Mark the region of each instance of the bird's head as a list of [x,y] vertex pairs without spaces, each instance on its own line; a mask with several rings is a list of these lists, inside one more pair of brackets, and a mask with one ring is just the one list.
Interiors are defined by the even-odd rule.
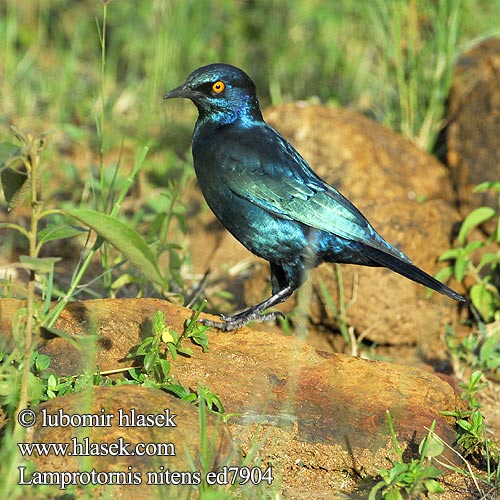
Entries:
[[227,64],[217,63],[199,68],[190,74],[185,83],[165,94],[164,99],[180,97],[190,99],[197,106],[201,120],[214,121],[223,124],[231,123],[237,119],[262,119],[254,83],[246,73],[238,68]]

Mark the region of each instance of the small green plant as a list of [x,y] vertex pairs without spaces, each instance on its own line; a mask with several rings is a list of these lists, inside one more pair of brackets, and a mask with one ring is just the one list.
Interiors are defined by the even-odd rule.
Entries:
[[443,473],[437,468],[430,464],[432,458],[440,455],[444,449],[443,445],[434,434],[435,422],[434,420],[428,433],[421,442],[419,446],[420,457],[409,462],[404,462],[403,453],[394,430],[391,414],[387,410],[387,419],[393,444],[393,448],[398,458],[392,465],[391,469],[380,469],[381,480],[370,490],[369,500],[375,500],[379,491],[383,500],[404,500],[403,492],[411,498],[422,493],[429,494],[442,493],[445,489],[436,481]]
[[466,369],[482,370],[491,380],[500,380],[500,324],[496,322],[486,325],[482,322],[478,322],[477,330],[467,336],[460,341],[450,325],[446,325],[445,336],[447,346],[456,365],[454,370],[461,376]]
[[[110,215],[87,209],[60,209],[46,208],[42,195],[42,175],[45,166],[42,157],[46,142],[46,135],[28,132],[12,127],[19,145],[5,144],[0,145],[0,182],[8,209],[13,214],[18,206],[24,203],[28,206],[27,222],[0,222],[0,231],[14,233],[23,241],[23,252],[15,266],[27,273],[27,283],[15,283],[7,279],[2,281],[2,288],[7,291],[6,295],[24,299],[24,303],[14,314],[12,329],[13,345],[7,349],[4,345],[0,368],[0,402],[6,411],[9,418],[5,432],[13,442],[23,442],[25,430],[13,416],[31,403],[35,404],[43,400],[76,390],[82,385],[89,384],[94,376],[84,374],[73,379],[61,379],[48,373],[45,358],[36,355],[36,351],[43,331],[58,335],[69,341],[83,344],[93,336],[83,336],[76,340],[54,328],[55,322],[66,305],[74,296],[95,254],[106,239],[132,263],[147,275],[160,290],[165,289],[165,282],[158,268],[157,260],[142,237],[117,217],[120,205],[126,194],[145,157],[146,149],[136,164],[128,182],[123,186]],[[98,235],[92,247],[78,265],[66,290],[58,294],[55,282],[57,257],[44,257],[42,251],[47,243],[74,237],[86,232],[78,223],[83,223],[95,230]],[[15,447],[6,445],[2,450],[2,476],[8,479],[0,483],[0,496],[10,498],[16,486],[14,471],[20,460]],[[84,355],[89,355],[89,371],[93,371],[94,365],[91,359],[95,345],[85,345]]]
[[152,334],[144,339],[133,351],[128,357],[135,360],[138,365],[127,370],[131,378],[130,383],[135,383],[140,385],[162,389],[172,393],[185,401],[199,404],[203,401],[210,410],[224,415],[224,407],[218,396],[204,386],[199,387],[198,394],[175,382],[175,378],[171,371],[171,365],[169,357],[174,360],[180,355],[189,357],[193,355],[192,349],[183,345],[183,341],[188,339],[201,347],[203,351],[208,351],[208,336],[206,332],[208,327],[202,325],[197,321],[206,303],[202,302],[199,307],[194,310],[192,316],[186,321],[184,330],[180,335],[166,324],[163,312],[157,310],[152,323]]
[[138,369],[135,367],[128,370],[133,380],[142,385],[161,387],[167,386],[171,383],[170,363],[167,358],[169,352],[174,360],[178,353],[185,353],[191,355],[190,351],[185,351],[182,347],[178,334],[166,325],[164,315],[160,310],[153,317],[152,334],[148,336],[129,354],[128,358],[134,359],[139,365]]
[[[190,348],[182,345],[183,340],[189,338],[203,347],[203,351],[208,349],[208,338],[206,332],[207,328],[194,321],[188,320],[183,333],[179,335],[175,330],[166,325],[164,313],[158,310],[152,321],[152,334],[143,340],[128,357],[133,359],[140,363],[140,368],[129,368],[129,373],[136,381],[144,384],[148,380],[157,386],[161,387],[171,382],[171,368],[168,355],[175,360],[179,354],[192,357],[193,352]],[[193,313],[193,318],[197,318],[204,306],[204,304]]]
[[228,421],[227,420],[224,407],[219,397],[214,393],[207,387],[203,385],[199,384],[198,387],[198,392],[197,396],[195,400],[197,404],[205,406],[208,410],[218,414],[222,415],[224,421]]
[[486,452],[487,459],[491,454],[496,455],[498,461],[498,447],[495,442],[487,437],[486,427],[484,417],[481,412],[481,405],[477,396],[480,391],[488,387],[488,383],[482,381],[483,377],[483,373],[479,370],[472,373],[468,381],[458,383],[462,390],[461,399],[467,402],[467,410],[462,410],[458,409],[452,412],[443,412],[444,415],[455,417],[457,426],[457,443],[463,450],[465,456],[475,455],[477,458]]
[[[16,137],[21,144],[19,148],[10,144],[0,144],[0,180],[9,209],[14,209],[28,198],[31,209],[29,229],[19,224],[8,222],[0,222],[0,229],[15,231],[28,241],[28,254],[20,257],[19,267],[27,270],[29,274],[29,281],[24,293],[27,299],[25,318],[19,317],[16,329],[21,322],[25,323],[25,329],[29,336],[41,327],[51,328],[64,307],[73,297],[93,257],[105,240],[114,246],[151,281],[161,289],[166,288],[165,281],[158,268],[157,260],[141,236],[118,218],[118,213],[122,202],[126,195],[146,156],[147,147],[138,159],[128,180],[123,186],[109,215],[88,209],[44,209],[44,205],[39,193],[39,187],[43,170],[41,155],[45,145],[45,136],[25,132],[13,127]],[[59,258],[39,257],[42,247],[49,242],[70,238],[86,233],[77,223],[82,223],[94,230],[98,236],[92,248],[74,274],[68,290],[60,296],[58,304],[54,308],[50,308],[54,293],[54,277],[55,265]],[[40,291],[44,303],[39,308],[36,295]],[[3,286],[8,287],[9,283],[4,280]],[[21,295],[17,284],[17,296]]]
[[[495,272],[500,261],[500,182],[486,182],[477,186],[473,191],[478,192],[492,191],[498,194],[498,208],[494,208],[485,206],[474,209],[465,219],[458,234],[458,241],[459,247],[446,251],[440,256],[440,260],[452,260],[452,263],[438,272],[436,277],[444,281],[452,276],[459,282],[463,282],[467,276],[472,278],[474,282],[469,292],[471,302],[483,320],[487,323],[500,319],[500,294],[494,279]],[[493,223],[494,229],[488,238],[478,239],[473,238],[474,230],[486,222]]]
[[478,478],[489,489],[493,498],[500,490],[500,449],[497,443],[487,436],[487,430],[484,416],[481,411],[481,405],[477,394],[487,387],[488,383],[483,381],[483,373],[479,370],[472,373],[468,381],[459,383],[462,390],[461,399],[467,402],[467,410],[457,409],[451,412],[441,412],[445,415],[456,418],[457,429],[457,444],[463,451],[463,455],[459,455],[467,465],[467,471],[447,464],[441,464],[455,472],[472,478],[482,498],[490,498],[490,493],[484,493],[465,458],[473,459],[477,466],[486,470],[486,475]]

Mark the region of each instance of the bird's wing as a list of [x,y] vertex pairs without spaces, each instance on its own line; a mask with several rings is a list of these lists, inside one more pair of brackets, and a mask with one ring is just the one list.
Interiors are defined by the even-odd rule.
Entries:
[[226,158],[227,165],[225,169],[224,181],[235,195],[245,199],[265,210],[281,218],[297,221],[311,227],[331,233],[350,240],[358,241],[393,255],[405,261],[409,260],[404,254],[383,240],[376,232],[360,211],[336,189],[326,183],[312,171],[307,163],[294,148],[270,127],[265,132],[272,132],[274,137],[269,142],[269,134],[260,144],[258,149],[242,147],[241,141],[239,151],[242,156],[236,157],[232,155]]

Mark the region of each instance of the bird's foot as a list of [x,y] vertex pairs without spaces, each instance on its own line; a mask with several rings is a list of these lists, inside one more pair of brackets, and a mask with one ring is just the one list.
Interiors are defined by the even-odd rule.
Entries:
[[200,319],[199,322],[208,327],[213,327],[225,332],[233,331],[246,325],[250,322],[262,322],[273,321],[280,317],[285,319],[285,314],[279,311],[262,314],[259,310],[251,310],[251,309],[232,316],[221,314],[220,317],[222,321],[215,321],[207,319]]

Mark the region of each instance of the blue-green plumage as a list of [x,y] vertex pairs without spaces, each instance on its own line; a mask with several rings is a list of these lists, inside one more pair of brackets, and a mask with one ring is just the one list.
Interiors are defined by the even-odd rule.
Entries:
[[275,314],[262,314],[265,309],[285,300],[304,281],[307,270],[323,262],[334,262],[387,267],[409,278],[457,300],[464,300],[463,297],[412,264],[409,258],[382,238],[353,204],[314,173],[307,163],[289,143],[263,120],[253,82],[243,71],[230,65],[214,64],[195,70],[183,85],[166,94],[165,98],[182,97],[191,99],[198,108],[199,116],[194,130],[192,147],[195,171],[205,199],[219,220],[249,250],[270,262],[273,297],[237,315],[223,318],[223,322],[206,322],[225,330],[232,330],[252,320],[265,320],[274,318]]

